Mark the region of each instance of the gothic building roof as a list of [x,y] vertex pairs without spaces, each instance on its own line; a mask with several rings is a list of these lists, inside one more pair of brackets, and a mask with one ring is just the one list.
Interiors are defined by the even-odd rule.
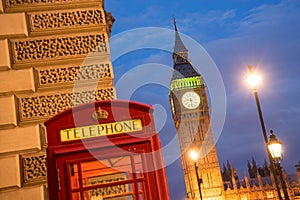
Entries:
[[288,175],[288,179],[289,183],[300,183],[298,178],[297,174],[291,174],[293,175]]
[[[252,159],[252,165],[248,160],[248,167],[249,179],[245,172],[244,179],[240,179],[236,176],[235,178],[234,173],[235,169],[233,165],[228,161],[227,160],[226,166],[223,162],[223,168],[221,172],[223,181],[223,185],[225,190],[232,190],[236,187],[237,189],[242,188],[246,188],[248,183],[251,188],[254,187],[260,187],[260,183],[262,187],[272,186],[272,179],[270,175],[270,172],[268,168],[269,165],[265,159],[264,162],[263,167],[259,167],[256,163],[255,159],[253,157]],[[298,175],[294,174],[292,175],[287,175],[287,180],[290,185],[294,184],[295,185],[299,185],[300,183],[298,179]],[[255,171],[255,174],[252,173]]]

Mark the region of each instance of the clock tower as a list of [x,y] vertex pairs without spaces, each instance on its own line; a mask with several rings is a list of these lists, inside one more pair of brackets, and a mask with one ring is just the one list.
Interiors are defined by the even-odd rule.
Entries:
[[[178,32],[175,19],[174,21],[175,31],[175,45],[173,54],[174,70],[171,82],[169,95],[173,118],[178,137],[181,154],[182,164],[186,186],[187,193],[187,197],[191,199],[200,199],[200,194],[197,179],[196,169],[198,170],[199,180],[202,196],[204,200],[219,200],[223,199],[223,186],[219,164],[210,122],[210,115],[209,104],[206,91],[206,87],[201,75],[193,67],[190,60],[188,50],[182,41]],[[198,158],[195,162],[191,159],[190,154],[191,151],[196,151],[198,154]]]

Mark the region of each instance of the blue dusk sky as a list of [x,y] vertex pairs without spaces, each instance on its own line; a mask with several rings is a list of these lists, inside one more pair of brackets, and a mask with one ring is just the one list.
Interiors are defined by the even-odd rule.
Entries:
[[[271,0],[229,0],[225,1],[217,0],[177,0],[173,1],[151,0],[105,0],[105,10],[111,12],[116,20],[113,26],[112,40],[117,41],[123,32],[154,27],[173,30],[173,17],[176,17],[177,25],[180,32],[192,38],[204,48],[214,62],[223,80],[226,97],[226,113],[224,126],[216,140],[217,151],[221,168],[227,160],[235,166],[241,179],[247,168],[247,161],[254,157],[260,167],[267,156],[253,93],[245,82],[245,78],[248,72],[247,66],[250,65],[262,75],[263,82],[258,88],[261,105],[267,130],[273,129],[275,134],[282,142],[284,146],[284,155],[282,165],[289,174],[296,174],[294,165],[300,161],[299,147],[300,143],[300,19],[300,0],[285,0],[281,1]],[[126,98],[148,104],[155,105],[156,113],[156,123],[163,146],[167,145],[175,135],[168,95],[169,89],[166,85],[171,79],[170,74],[164,71],[172,70],[173,64],[171,52],[159,49],[150,48],[136,49],[132,47],[125,54],[113,59],[114,72],[118,98]],[[185,193],[183,176],[181,170],[181,162],[178,160],[173,163],[167,163],[167,175],[171,199],[184,199]],[[151,36],[157,39],[161,46],[170,45],[168,40],[159,40],[161,34],[155,34],[145,32],[144,37],[137,37],[136,42],[129,42],[128,45],[134,46],[142,40],[146,40]],[[130,94],[123,95],[124,87],[133,83],[138,85]],[[119,47],[114,44],[111,48],[112,54]],[[213,81],[215,77],[208,77],[209,81],[204,78],[204,82]],[[139,73],[139,67],[147,73]],[[206,67],[200,65],[200,71]],[[156,66],[163,66],[161,70]],[[122,84],[117,84],[120,79]],[[175,147],[174,154],[178,151]],[[211,96],[210,100],[215,97]]]

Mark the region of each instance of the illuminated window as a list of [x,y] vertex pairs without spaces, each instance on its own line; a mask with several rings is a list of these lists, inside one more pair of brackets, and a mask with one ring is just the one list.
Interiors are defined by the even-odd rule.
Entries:
[[274,198],[274,196],[273,191],[267,191],[266,194],[268,199]]
[[241,195],[241,200],[247,200],[247,196],[248,195],[245,194]]

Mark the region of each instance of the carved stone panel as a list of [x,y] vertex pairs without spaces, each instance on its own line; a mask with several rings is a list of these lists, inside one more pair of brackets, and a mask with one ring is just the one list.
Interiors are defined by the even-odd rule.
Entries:
[[104,88],[95,90],[97,91],[92,90],[88,90],[74,93],[73,92],[58,94],[48,94],[37,96],[18,97],[19,114],[19,118],[20,122],[28,122],[41,121],[57,114],[67,109],[77,105],[94,101],[103,100],[108,100],[115,99],[115,90],[113,86],[109,88]]
[[103,9],[99,8],[90,8],[88,9],[78,9],[68,10],[56,11],[48,12],[50,11],[45,12],[29,13],[30,25],[30,31],[39,31],[56,30],[61,29],[80,28],[97,26],[101,25],[105,25],[105,14]]
[[100,54],[104,54],[109,52],[108,46],[107,35],[106,33],[87,33],[79,35],[66,35],[58,36],[50,38],[43,38],[45,37],[31,39],[13,40],[11,42],[12,47],[13,51],[13,64],[21,64],[32,63],[50,61],[54,62],[60,59],[75,59],[79,57],[83,58],[87,56],[88,53],[93,52]]
[[28,155],[23,155],[21,156],[21,160],[22,176],[23,184],[28,184],[41,183],[46,181],[47,179],[46,159],[46,154],[44,153],[38,153],[40,154]]
[[63,8],[61,7],[67,8],[71,6],[76,7],[79,5],[83,6],[85,4],[93,6],[99,5],[103,5],[103,0],[4,0],[4,7],[5,11],[19,11],[40,10],[45,10]]
[[58,86],[74,85],[75,81],[84,83],[87,82],[95,82],[106,80],[108,79],[111,80],[113,79],[113,71],[111,63],[100,63],[98,64],[88,64],[80,66],[78,65],[64,66],[53,68],[55,67],[39,68],[35,69],[36,76],[37,78],[37,82],[38,88]]

